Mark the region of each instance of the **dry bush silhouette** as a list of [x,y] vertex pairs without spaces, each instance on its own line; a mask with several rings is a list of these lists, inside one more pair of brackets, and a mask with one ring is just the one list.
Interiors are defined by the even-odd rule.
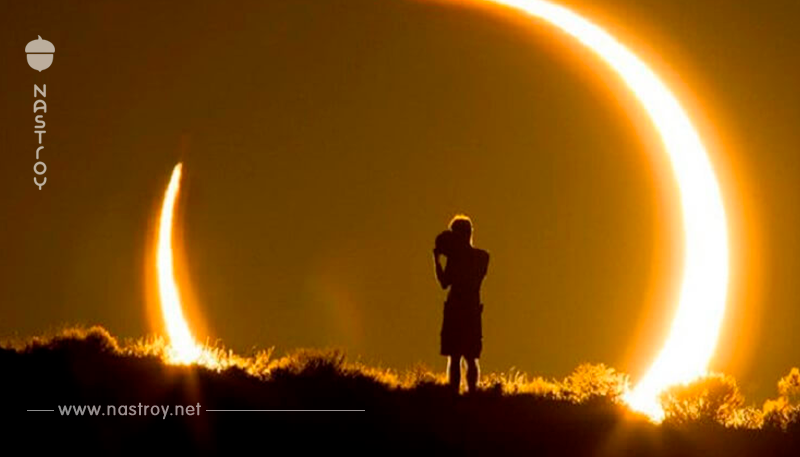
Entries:
[[779,395],[786,398],[789,403],[796,405],[800,404],[800,369],[795,367],[790,370],[790,373],[779,380],[778,385],[778,389]]
[[532,394],[543,398],[567,401],[578,404],[593,401],[606,401],[612,403],[619,402],[629,383],[628,376],[602,364],[581,364],[570,374],[562,380],[548,380],[541,377],[530,377],[525,373],[512,369],[505,373],[490,373],[483,376],[480,387],[494,390],[506,394]]
[[661,401],[665,414],[664,423],[674,425],[684,425],[693,423],[726,425],[733,422],[736,417],[736,411],[740,410],[744,404],[744,398],[741,394],[735,380],[729,376],[721,374],[713,374],[688,384],[673,386],[662,393]]
[[629,387],[629,380],[628,375],[616,372],[613,368],[607,367],[603,364],[582,364],[560,384],[560,397],[579,404],[584,402],[597,400],[618,401]]
[[530,377],[528,374],[513,368],[505,373],[493,373],[483,374],[478,388],[485,388],[508,395],[519,394],[530,394],[543,398],[558,399],[560,390],[558,382],[554,380],[547,380],[542,377]]
[[780,379],[778,383],[778,398],[766,401],[763,407],[763,422],[765,427],[787,431],[793,429],[796,433],[800,428],[800,369],[795,367],[790,370],[790,373]]

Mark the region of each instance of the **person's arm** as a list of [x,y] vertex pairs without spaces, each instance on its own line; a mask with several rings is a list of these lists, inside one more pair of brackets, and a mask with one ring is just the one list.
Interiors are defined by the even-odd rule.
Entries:
[[451,285],[450,281],[446,271],[442,266],[439,259],[440,253],[434,248],[434,257],[435,269],[436,277],[442,288],[445,289]]

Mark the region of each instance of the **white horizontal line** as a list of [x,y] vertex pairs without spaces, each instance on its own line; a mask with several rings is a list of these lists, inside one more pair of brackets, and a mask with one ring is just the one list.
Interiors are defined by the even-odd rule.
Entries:
[[51,409],[47,410],[31,409],[29,409],[25,411],[32,412],[53,412],[56,411]]
[[367,410],[361,409],[208,409],[204,411],[211,412],[364,412]]

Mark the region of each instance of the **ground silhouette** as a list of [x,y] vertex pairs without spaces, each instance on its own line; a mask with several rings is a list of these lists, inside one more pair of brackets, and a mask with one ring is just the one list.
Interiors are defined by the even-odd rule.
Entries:
[[[520,380],[520,374],[487,375],[477,394],[452,396],[441,376],[420,368],[402,374],[347,362],[341,352],[301,350],[274,360],[265,353],[244,360],[228,354],[229,366],[219,371],[197,366],[173,366],[163,363],[158,345],[150,342],[122,346],[102,328],[67,332],[53,338],[39,338],[0,349],[0,386],[2,390],[6,449],[15,442],[25,448],[119,453],[164,451],[171,448],[182,453],[227,453],[240,448],[272,454],[280,451],[304,454],[312,450],[383,453],[411,452],[426,455],[436,452],[497,455],[526,452],[535,455],[684,455],[769,456],[800,455],[800,427],[749,430],[725,428],[717,423],[691,422],[673,426],[656,426],[614,401],[627,377],[601,365],[585,365],[563,381]],[[188,417],[120,416],[113,417],[61,416],[57,407],[67,405],[191,405],[201,403],[201,415]],[[212,412],[208,409],[365,409],[365,412]],[[53,412],[26,412],[30,409],[57,409]]]

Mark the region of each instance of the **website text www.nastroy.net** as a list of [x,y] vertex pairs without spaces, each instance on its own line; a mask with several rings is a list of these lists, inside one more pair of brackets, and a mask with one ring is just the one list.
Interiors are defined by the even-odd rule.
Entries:
[[193,405],[144,405],[140,403],[132,405],[59,405],[56,410],[60,416],[106,416],[139,417],[143,416],[148,417],[160,417],[165,420],[168,416],[199,416],[201,413],[201,407],[200,403]]

